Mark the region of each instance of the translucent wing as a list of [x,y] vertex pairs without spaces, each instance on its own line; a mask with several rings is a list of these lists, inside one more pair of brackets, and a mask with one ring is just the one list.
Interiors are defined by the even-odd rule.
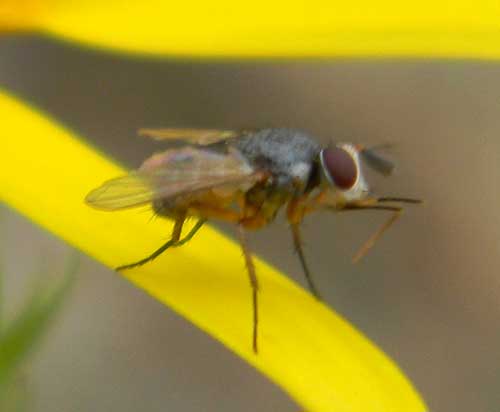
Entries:
[[112,179],[90,192],[85,199],[88,204],[96,208],[106,210],[117,210],[146,204],[156,199],[166,199],[226,185],[237,185],[258,180],[260,176],[237,151],[232,151],[228,154],[222,154],[206,150],[187,147],[186,148],[169,150],[153,156],[144,162],[140,169],[125,176]]
[[229,130],[207,129],[191,129],[169,128],[163,129],[139,129],[138,135],[152,138],[156,140],[181,140],[189,143],[203,146],[212,144],[221,141],[236,137],[242,134],[242,131]]
[[394,146],[391,144],[383,144],[381,145],[369,147],[360,146],[360,150],[359,152],[362,158],[367,165],[377,172],[385,176],[388,176],[392,174],[395,168],[395,163],[379,153],[379,150],[382,149],[392,148]]

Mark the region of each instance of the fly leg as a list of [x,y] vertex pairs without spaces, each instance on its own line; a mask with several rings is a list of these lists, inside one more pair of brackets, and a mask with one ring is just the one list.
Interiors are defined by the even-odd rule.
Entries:
[[238,233],[249,277],[252,293],[253,317],[253,338],[252,340],[254,353],[258,354],[258,294],[259,286],[254,264],[251,254],[248,248],[245,229],[242,224],[238,224]]
[[211,218],[237,224],[238,230],[238,234],[244,257],[252,292],[252,316],[253,322],[252,345],[253,353],[258,354],[258,324],[259,320],[258,311],[258,297],[259,285],[253,260],[248,247],[245,228],[250,228],[254,229],[260,227],[264,224],[262,217],[259,216],[256,210],[252,211],[245,203],[244,199],[240,199],[239,205],[241,209],[238,211],[210,205],[203,205],[199,204],[191,206],[194,212],[206,218]]
[[174,247],[178,247],[183,245],[192,239],[194,236],[202,226],[206,223],[207,219],[201,218],[200,218],[193,227],[188,233],[185,237],[177,241],[176,243],[171,246]]
[[382,226],[380,226],[378,230],[365,242],[352,259],[353,263],[357,262],[373,247],[377,240],[381,237],[384,232],[388,229],[398,220],[401,215],[401,210],[396,210]]
[[141,266],[153,260],[160,255],[170,247],[177,247],[182,245],[189,241],[203,225],[207,221],[204,219],[199,219],[195,225],[185,237],[181,239],[180,237],[181,235],[183,225],[185,221],[185,216],[182,216],[175,221],[174,227],[172,231],[172,235],[170,239],[163,245],[155,251],[150,255],[145,258],[133,263],[117,267],[116,270],[119,271],[130,269],[136,267]]
[[293,237],[294,248],[299,258],[309,289],[314,296],[321,301],[321,297],[313,281],[312,276],[307,264],[303,250],[302,245],[302,241],[300,231],[300,226],[297,224],[291,224],[292,235]]
[[[358,262],[374,245],[384,232],[392,226],[398,219],[400,217],[403,210],[401,206],[381,205],[377,205],[376,203],[373,205],[368,204],[366,205],[348,205],[339,211],[360,210],[378,210],[391,211],[393,212],[389,218],[374,234],[365,242],[352,259],[354,263]],[[410,201],[414,202],[412,198]],[[380,203],[382,201],[376,200]],[[383,203],[386,200],[382,200]]]
[[317,299],[321,300],[321,297],[313,281],[312,276],[306,261],[302,245],[302,240],[300,232],[300,224],[302,221],[304,216],[307,212],[306,205],[307,207],[307,198],[297,198],[290,201],[287,211],[287,215],[290,225],[292,233],[294,248],[298,256],[310,291]]

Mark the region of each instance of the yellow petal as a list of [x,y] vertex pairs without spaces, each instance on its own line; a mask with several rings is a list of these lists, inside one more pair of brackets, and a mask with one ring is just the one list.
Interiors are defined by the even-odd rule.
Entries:
[[42,11],[46,10],[46,4],[41,0],[2,0],[0,3],[0,34],[3,31],[10,31],[35,30],[40,29],[40,19]]
[[474,2],[463,0],[403,2],[399,0],[362,0],[356,1],[334,0],[294,0],[280,1],[256,0],[245,2],[231,0],[165,1],[158,0],[128,1],[3,0],[0,6],[0,27],[18,25],[22,28],[28,27],[66,39],[101,48],[108,48],[125,52],[163,55],[225,57],[373,56],[417,56],[500,58],[500,2],[496,0],[479,0]]
[[[424,412],[426,408],[416,392],[392,361],[345,321],[265,262],[257,260],[257,270],[261,285],[260,354],[254,355],[251,346],[251,294],[239,247],[216,231],[206,226],[187,246],[169,251],[152,263],[127,273],[130,280],[213,336],[269,377],[309,411]],[[160,219],[150,223],[151,212],[133,210],[112,213],[93,210],[82,203],[85,195],[104,180],[123,173],[122,169],[79,140],[67,130],[7,95],[0,93],[0,104],[2,140],[0,192],[3,201],[31,219],[108,266],[114,267],[143,257],[164,242],[172,226],[170,222]]]

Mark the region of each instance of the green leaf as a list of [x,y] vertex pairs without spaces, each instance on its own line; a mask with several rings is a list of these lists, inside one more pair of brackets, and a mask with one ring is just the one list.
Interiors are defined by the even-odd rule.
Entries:
[[2,395],[2,388],[7,388],[9,383],[15,378],[20,364],[27,356],[46,330],[50,322],[53,318],[60,308],[69,289],[73,283],[74,276],[78,268],[78,258],[71,258],[67,266],[65,278],[59,285],[38,290],[34,293],[14,320],[8,323],[6,327],[0,330],[0,398]]

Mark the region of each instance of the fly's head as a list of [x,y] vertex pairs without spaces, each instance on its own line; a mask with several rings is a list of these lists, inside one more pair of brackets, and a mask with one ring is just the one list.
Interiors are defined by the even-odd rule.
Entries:
[[347,206],[371,205],[391,199],[400,199],[402,203],[418,203],[418,200],[397,197],[385,198],[376,198],[370,188],[363,172],[365,166],[384,176],[391,175],[395,167],[394,163],[378,153],[375,149],[352,143],[338,143],[324,148],[319,152],[318,159],[320,173],[320,189],[326,193],[325,206],[336,209],[341,209]]
[[[364,153],[367,149],[359,145],[348,143],[338,143],[322,149],[319,154],[319,160],[321,180],[320,184],[323,190],[326,189],[327,203],[329,207],[342,208],[347,204],[363,202],[370,198],[370,189],[363,173],[363,167]],[[393,167],[392,163],[387,166],[386,175],[392,172]],[[370,157],[376,156],[380,163],[383,159],[370,151]]]
[[342,143],[322,149],[319,154],[320,173],[321,177],[320,189],[323,196],[320,201],[323,207],[333,210],[380,210],[393,212],[391,216],[365,243],[356,254],[352,260],[357,261],[374,245],[376,241],[399,217],[403,209],[402,204],[408,203],[412,204],[421,203],[418,199],[398,197],[376,197],[371,193],[363,173],[363,164],[381,174],[387,176],[393,172],[394,164],[378,154],[373,149],[358,145],[347,143]]

